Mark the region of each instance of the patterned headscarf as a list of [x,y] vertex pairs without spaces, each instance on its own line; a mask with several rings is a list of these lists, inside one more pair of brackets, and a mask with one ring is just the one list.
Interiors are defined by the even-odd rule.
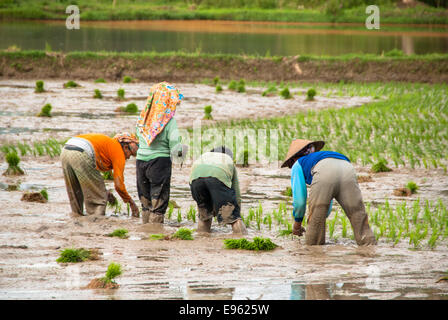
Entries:
[[162,82],[152,86],[144,110],[142,110],[137,122],[137,128],[147,144],[149,146],[156,137],[164,128],[174,115],[176,110],[176,107],[183,97],[179,90],[171,84],[166,82]]
[[139,142],[135,134],[131,134],[127,132],[123,132],[115,135],[113,138],[114,139],[118,140],[118,142],[131,143],[136,143],[138,146]]

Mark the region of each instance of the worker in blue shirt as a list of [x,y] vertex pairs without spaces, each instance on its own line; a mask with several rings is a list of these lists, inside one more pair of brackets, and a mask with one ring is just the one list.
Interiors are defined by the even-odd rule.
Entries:
[[307,199],[307,184],[310,188],[308,200],[309,207],[308,220],[308,228],[305,238],[306,245],[325,245],[325,222],[331,210],[334,197],[341,206],[349,219],[354,232],[355,239],[358,245],[367,245],[376,244],[376,239],[370,227],[358,183],[356,173],[350,161],[345,155],[332,151],[320,151],[326,142],[297,139],[292,141],[287,155],[282,167],[292,168],[291,177],[291,185],[293,197],[293,213],[294,219],[293,234],[300,236],[306,231],[302,226],[302,222],[305,215]]

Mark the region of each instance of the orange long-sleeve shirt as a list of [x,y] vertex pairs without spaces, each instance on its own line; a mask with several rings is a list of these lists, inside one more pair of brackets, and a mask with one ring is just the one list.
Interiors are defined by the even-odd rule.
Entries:
[[102,134],[96,134],[92,133],[79,135],[77,137],[88,140],[93,146],[95,153],[96,166],[99,171],[108,171],[113,170],[114,183],[115,189],[125,203],[131,202],[131,198],[128,193],[125,186],[124,181],[125,156],[122,148],[120,144],[117,140]]

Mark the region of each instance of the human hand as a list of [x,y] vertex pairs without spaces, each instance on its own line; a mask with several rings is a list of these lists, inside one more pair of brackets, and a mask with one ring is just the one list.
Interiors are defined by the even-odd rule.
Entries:
[[305,231],[305,229],[306,228],[302,227],[302,223],[300,222],[295,221],[293,227],[292,235],[302,236]]
[[138,207],[134,201],[132,199],[129,204],[130,204],[130,206],[132,213],[132,217],[139,218],[139,211]]

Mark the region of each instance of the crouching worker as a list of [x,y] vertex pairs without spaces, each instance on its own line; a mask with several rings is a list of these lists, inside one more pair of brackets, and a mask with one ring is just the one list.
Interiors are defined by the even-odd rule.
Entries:
[[114,184],[117,192],[125,203],[129,203],[133,217],[139,217],[139,210],[133,199],[129,195],[125,187],[124,180],[124,175],[125,161],[132,156],[136,156],[138,148],[138,141],[135,136],[125,132],[112,138],[105,135],[92,133],[79,135],[68,140],[64,146],[61,155],[62,168],[67,191],[72,211],[74,214],[83,215],[83,204],[85,204],[87,215],[105,215],[108,196],[114,198],[112,194],[106,189],[103,177],[100,172],[113,170]]
[[198,227],[196,231],[210,233],[211,231],[212,218],[216,216],[219,223],[232,224],[233,233],[247,234],[246,227],[240,216],[241,198],[236,167],[233,162],[233,152],[227,148],[223,146],[215,148],[209,152],[203,154],[193,163],[190,178],[190,187],[193,199],[196,201],[198,208]]
[[301,226],[305,214],[307,197],[307,185],[310,185],[309,196],[309,203],[308,224],[305,239],[307,245],[325,245],[325,226],[326,218],[331,211],[332,199],[335,198],[341,206],[349,219],[353,229],[355,239],[358,245],[369,245],[376,244],[376,239],[370,227],[359,187],[355,170],[347,157],[339,153],[331,151],[320,151],[324,145],[323,141],[311,141],[298,139],[292,141],[287,155],[282,167],[292,168],[291,177],[291,185],[293,196],[293,211],[294,221],[293,234],[301,236],[305,229]]

